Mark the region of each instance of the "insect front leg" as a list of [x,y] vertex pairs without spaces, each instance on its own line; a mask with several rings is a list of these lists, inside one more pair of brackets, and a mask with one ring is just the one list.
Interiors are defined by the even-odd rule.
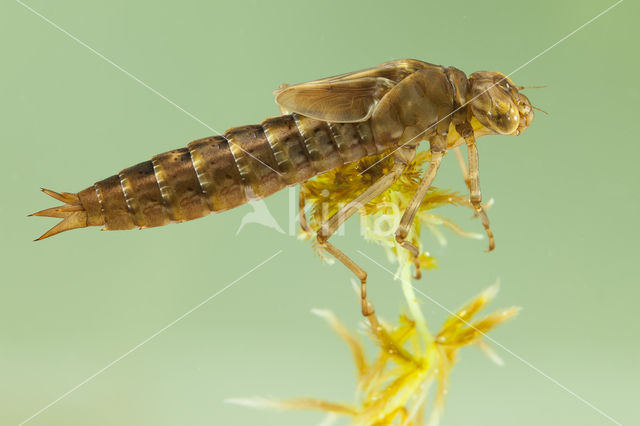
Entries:
[[395,234],[397,243],[409,251],[413,257],[416,272],[414,277],[418,280],[421,276],[419,261],[419,251],[417,247],[406,239],[418,209],[422,202],[436,175],[445,151],[446,143],[444,139],[440,136],[436,136],[435,142],[431,142],[431,156],[430,163],[408,206],[404,212]]
[[471,189],[468,171],[464,158],[460,149],[457,145],[453,149],[461,171],[465,184],[466,185],[468,190],[471,191]]
[[356,275],[361,282],[361,293],[362,315],[369,316],[375,312],[372,304],[367,301],[366,285],[367,273],[345,254],[327,241],[343,223],[352,215],[391,186],[401,175],[414,158],[418,144],[410,145],[404,146],[397,150],[394,155],[394,164],[390,172],[379,179],[362,193],[350,202],[344,206],[321,225],[317,232],[317,239],[319,244],[328,252],[341,262]]
[[456,131],[462,135],[466,142],[468,154],[468,162],[469,166],[468,173],[468,178],[464,180],[468,183],[470,195],[470,201],[477,214],[480,218],[489,240],[489,246],[488,251],[492,251],[495,247],[495,242],[488,217],[481,203],[482,199],[481,191],[479,183],[479,161],[477,148],[474,134],[471,125],[467,122],[456,125]]

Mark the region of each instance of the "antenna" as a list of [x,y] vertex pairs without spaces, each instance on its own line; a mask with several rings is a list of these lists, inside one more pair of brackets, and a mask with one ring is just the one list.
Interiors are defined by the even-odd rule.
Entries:
[[518,90],[531,89],[541,88],[545,88],[548,86],[544,85],[541,85],[537,86],[517,86]]
[[549,115],[549,113],[535,106],[531,105],[533,109],[540,111],[547,115]]

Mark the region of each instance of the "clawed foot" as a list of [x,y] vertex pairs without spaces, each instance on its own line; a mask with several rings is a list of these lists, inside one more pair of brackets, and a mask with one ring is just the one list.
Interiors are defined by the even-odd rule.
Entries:
[[495,247],[495,240],[492,232],[490,226],[489,220],[487,215],[482,205],[478,204],[473,206],[476,212],[476,216],[480,218],[483,226],[487,235],[489,242],[489,246],[487,252],[491,252]]
[[422,275],[421,276],[421,271],[419,257],[419,251],[417,247],[413,244],[396,234],[396,240],[400,246],[404,248],[409,251],[415,268],[415,272],[413,276],[414,279],[420,279]]

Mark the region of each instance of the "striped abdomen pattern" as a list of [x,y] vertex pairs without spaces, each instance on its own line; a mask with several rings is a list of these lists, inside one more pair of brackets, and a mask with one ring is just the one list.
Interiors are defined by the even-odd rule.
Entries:
[[287,186],[303,182],[316,175],[353,161],[385,151],[391,147],[374,140],[369,122],[353,123],[329,123],[294,114],[265,119],[261,124],[231,128],[223,135],[196,140],[181,148],[154,156],[151,160],[130,167],[80,192],[78,196],[87,215],[87,226],[102,225],[109,230],[153,227],[198,218],[213,212],[227,210],[253,200],[265,197]]

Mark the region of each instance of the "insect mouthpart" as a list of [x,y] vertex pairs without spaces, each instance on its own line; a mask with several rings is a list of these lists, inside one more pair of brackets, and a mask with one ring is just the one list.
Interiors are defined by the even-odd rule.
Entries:
[[522,94],[519,94],[519,98],[517,101],[518,110],[520,118],[520,121],[518,127],[514,133],[514,135],[518,135],[532,123],[534,117],[533,108],[530,102],[526,96]]

